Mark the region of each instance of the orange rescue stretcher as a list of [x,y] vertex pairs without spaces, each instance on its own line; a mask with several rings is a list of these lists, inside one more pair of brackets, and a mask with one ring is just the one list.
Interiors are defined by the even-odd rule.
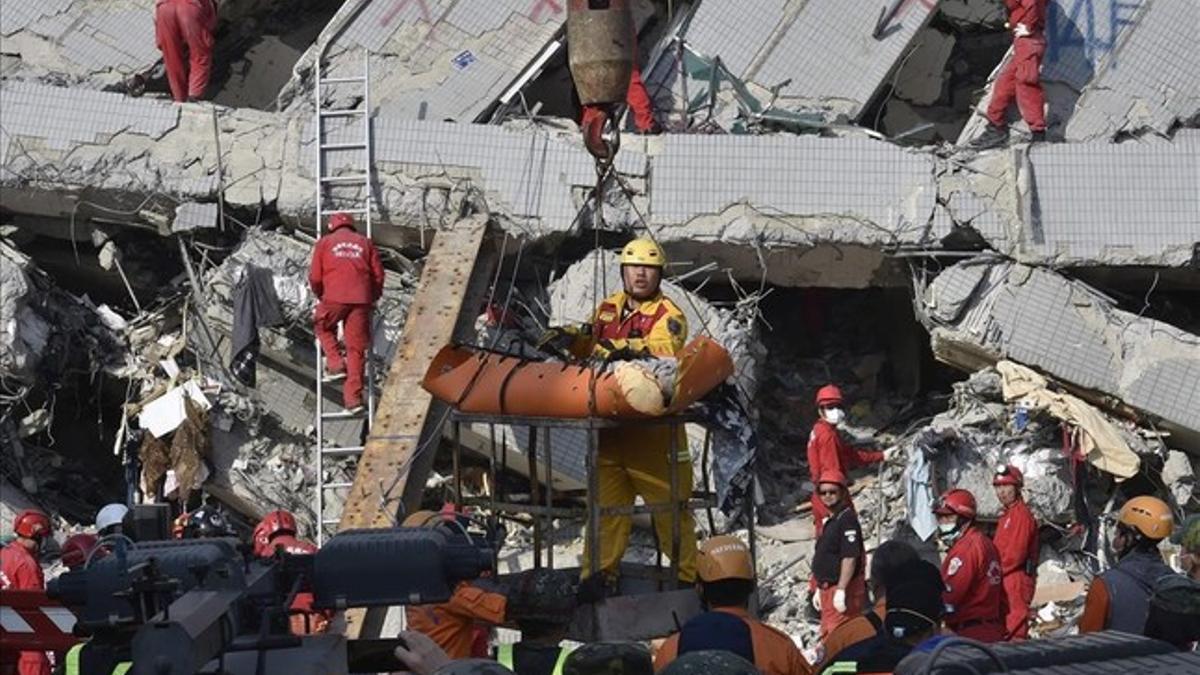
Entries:
[[560,361],[536,361],[469,347],[449,345],[443,348],[433,360],[421,384],[429,393],[463,413],[496,414],[561,418],[639,418],[676,414],[683,411],[727,379],[734,371],[734,365],[727,351],[711,338],[702,336],[694,339],[679,353],[673,393],[667,400],[654,376],[635,361],[617,363],[611,370],[599,371],[587,366],[570,364]]

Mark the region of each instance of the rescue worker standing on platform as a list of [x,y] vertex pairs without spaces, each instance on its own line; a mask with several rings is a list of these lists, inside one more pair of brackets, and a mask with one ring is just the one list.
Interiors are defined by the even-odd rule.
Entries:
[[[636,426],[600,430],[598,454],[598,495],[592,498],[594,508],[632,506],[639,494],[647,504],[675,503],[676,508],[665,514],[656,514],[653,521],[659,544],[670,555],[674,518],[680,518],[679,560],[675,561],[680,584],[693,584],[696,572],[696,542],[694,517],[683,505],[692,493],[692,464],[685,430],[679,425],[673,440],[670,425]],[[552,328],[542,339],[542,344],[568,339],[574,356],[610,360],[645,357],[674,358],[683,349],[688,333],[686,317],[674,302],[662,294],[660,286],[665,266],[665,252],[652,239],[635,239],[622,248],[620,260],[624,289],[601,302],[589,326]],[[582,597],[588,600],[616,589],[619,565],[628,544],[632,522],[631,515],[601,515],[599,527],[599,578],[590,580],[589,547],[595,542],[585,542]],[[675,451],[678,494],[670,494],[670,452]]]
[[1168,505],[1160,499],[1149,496],[1141,496],[1130,499],[1122,506],[1116,518],[1116,532],[1112,543],[1119,560],[1117,564],[1093,580],[1087,594],[1083,613],[1078,624],[1080,634],[1112,629],[1138,635],[1144,634],[1154,584],[1161,577],[1176,573],[1165,564],[1158,549],[1160,542],[1171,534],[1173,527],[1173,515]]
[[[884,452],[865,450],[851,446],[838,434],[838,427],[845,419],[843,395],[837,386],[831,384],[820,387],[815,398],[819,416],[811,430],[807,447],[807,454],[810,476],[814,481],[828,471],[834,471],[846,476],[853,469],[884,461],[886,457]],[[811,497],[812,511],[816,532],[819,537],[824,521],[832,514],[818,494],[815,487]]]
[[1008,465],[999,466],[993,478],[993,487],[1004,511],[998,522],[993,542],[999,554],[1003,578],[1002,584],[1007,601],[1008,610],[1005,622],[1006,640],[1023,640],[1028,638],[1031,612],[1030,608],[1036,587],[1036,579],[1039,551],[1038,526],[1022,496],[1023,475],[1017,467]]
[[[451,659],[483,658],[488,656],[486,636],[491,627],[503,623],[507,612],[507,598],[494,583],[483,577],[470,582],[460,582],[455,588],[450,600],[445,603],[434,605],[416,605],[404,607],[408,629],[426,634],[442,648]],[[441,527],[446,521],[454,518],[454,514],[442,514],[426,510],[413,512],[402,522],[402,527]]]
[[[315,310],[314,328],[326,360],[324,381],[332,382],[344,377],[343,402],[347,413],[356,414],[364,409],[363,392],[367,350],[370,344],[371,316],[374,303],[383,295],[384,273],[378,252],[371,239],[357,232],[352,217],[346,213],[335,213],[329,219],[327,235],[320,238],[315,246],[309,276],[310,287],[319,301]],[[338,324],[343,326],[345,357],[337,336]]]
[[960,636],[989,643],[1003,641],[1005,632],[1004,623],[1007,612],[1002,583],[1002,574],[999,556],[993,543],[974,525],[977,509],[975,497],[968,490],[952,489],[942,495],[935,504],[934,511],[938,520],[938,533],[941,540],[949,546],[941,570],[945,586],[943,596],[946,612],[945,625]]
[[813,596],[813,605],[821,614],[820,638],[824,640],[834,628],[861,613],[866,605],[865,560],[862,531],[856,513],[850,503],[845,476],[836,470],[826,469],[819,479],[817,490],[821,500],[830,513],[817,540],[812,559],[812,573],[817,585],[817,592]]
[[756,576],[749,548],[739,537],[722,535],[707,539],[698,551],[698,590],[708,611],[689,620],[678,633],[668,637],[656,655],[654,665],[656,671],[662,671],[678,657],[687,653],[714,650],[721,650],[734,653],[753,663],[765,675],[807,675],[812,672],[811,667],[793,641],[785,634],[751,617],[748,604],[756,588]]
[[562,570],[541,568],[523,572],[516,580],[508,596],[507,610],[508,620],[515,621],[521,633],[521,641],[515,644],[504,644],[496,647],[495,660],[515,673],[523,675],[563,675],[563,667],[572,649],[561,645],[576,609],[576,589],[574,576]]
[[1046,50],[1045,26],[1047,0],[1004,0],[1009,18],[1007,25],[1013,36],[1012,56],[996,77],[987,111],[988,128],[972,145],[978,148],[996,147],[1008,139],[1007,109],[1015,100],[1022,118],[1029,128],[1034,142],[1044,141],[1046,127],[1045,114],[1045,95],[1040,79],[1040,70]]
[[155,29],[157,46],[162,53],[168,81],[175,102],[195,101],[203,98],[210,76],[214,38],[218,15],[215,0],[156,0],[155,15]]
[[[16,538],[0,550],[0,590],[45,590],[44,574],[37,556],[45,540],[51,534],[52,526],[48,516],[39,510],[28,509],[19,513],[14,520],[13,529]],[[42,652],[23,651],[18,655],[16,675],[50,675],[50,665],[46,654]]]

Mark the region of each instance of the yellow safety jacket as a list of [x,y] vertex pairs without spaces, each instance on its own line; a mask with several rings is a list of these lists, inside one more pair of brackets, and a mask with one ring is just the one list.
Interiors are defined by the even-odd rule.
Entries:
[[[80,643],[75,645],[66,653],[64,661],[64,671],[65,675],[83,675],[80,669],[80,661],[82,652],[87,643]],[[116,665],[113,669],[111,675],[126,675],[132,666],[132,662],[123,662]]]
[[[502,644],[497,647],[496,659],[499,664],[515,672],[514,649],[515,645],[511,644]],[[560,647],[558,657],[551,675],[563,675],[563,671],[565,663],[572,650],[566,647]]]

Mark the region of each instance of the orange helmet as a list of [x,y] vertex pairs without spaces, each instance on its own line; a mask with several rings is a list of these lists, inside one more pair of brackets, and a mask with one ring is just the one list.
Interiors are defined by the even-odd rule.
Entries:
[[835,406],[843,404],[843,397],[842,393],[838,387],[831,384],[823,386],[817,391],[816,398],[816,404],[818,407],[825,406]]
[[1117,516],[1117,522],[1136,530],[1148,539],[1156,541],[1167,538],[1173,530],[1173,515],[1169,507],[1163,500],[1149,496],[1140,496],[1128,500],[1122,507]]
[[48,516],[43,512],[37,509],[27,509],[20,512],[14,520],[13,529],[18,536],[31,539],[40,539],[48,535],[52,531],[52,526]]
[[350,214],[343,212],[338,212],[331,215],[328,222],[328,230],[333,231],[344,226],[353,226],[354,222],[353,218]]
[[1010,465],[1000,465],[996,470],[993,480],[993,486],[1010,485],[1022,487],[1024,483],[1023,474],[1017,467]]
[[64,565],[72,570],[83,566],[87,560],[88,556],[96,546],[98,540],[96,536],[88,533],[79,533],[66,538],[61,550],[61,559]]
[[698,578],[703,582],[714,582],[731,579],[755,580],[755,573],[749,547],[740,538],[728,535],[720,535],[708,539],[699,548],[697,562]]
[[969,519],[974,519],[977,512],[977,505],[976,500],[972,493],[964,489],[952,489],[945,492],[935,503],[933,512],[937,515],[957,515]]
[[443,514],[429,510],[419,510],[413,512],[407,516],[401,524],[401,527],[412,528],[435,527],[441,524],[444,518]]

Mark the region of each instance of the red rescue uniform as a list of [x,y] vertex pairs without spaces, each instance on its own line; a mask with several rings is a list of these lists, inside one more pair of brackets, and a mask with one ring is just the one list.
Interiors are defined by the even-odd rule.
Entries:
[[[327,610],[321,611],[313,609],[314,595],[310,592],[298,592],[291,605],[290,626],[293,635],[303,635],[323,633],[327,630],[329,622],[333,617],[334,612]],[[318,547],[309,542],[298,539],[290,535],[282,534],[271,539],[270,544],[272,551],[282,548],[286,553],[294,555],[313,555],[317,553]]]
[[999,555],[1003,578],[1003,587],[1008,607],[1005,623],[1006,639],[1027,639],[1029,629],[1030,609],[1036,585],[1036,574],[1039,552],[1037,524],[1026,503],[1020,497],[1005,510],[998,523],[993,541]]
[[[818,419],[814,424],[809,437],[807,453],[810,474],[815,484],[816,479],[827,471],[835,470],[847,476],[850,470],[883,461],[883,452],[865,450],[854,447],[845,442],[838,433],[836,427],[823,419]],[[831,514],[827,507],[821,501],[814,487],[811,498],[812,510],[817,536],[819,536],[824,526],[824,522]]]
[[[635,64],[632,70],[629,88],[628,87],[626,102],[633,116],[634,126],[636,130],[643,133],[652,130],[656,123],[652,101],[641,77],[640,68]],[[581,127],[587,128],[592,124],[594,119],[603,112],[603,108],[596,106],[584,106],[581,122]]]
[[169,84],[174,100],[178,102],[200,98],[204,95],[210,76],[214,35],[217,23],[217,10],[214,0],[157,0],[155,11],[155,28],[157,45],[162,53]]
[[[44,590],[45,583],[42,569],[36,558],[17,540],[0,549],[0,589],[9,590]],[[51,671],[47,655],[42,652],[25,652],[20,653],[17,662],[17,675],[50,675]]]
[[1006,612],[999,556],[993,542],[972,525],[945,555],[941,569],[945,587],[943,598],[947,613],[945,621],[948,628],[961,636],[985,642],[998,642],[1004,639],[1004,619]]
[[[366,351],[370,342],[371,305],[383,295],[384,271],[376,248],[371,240],[355,231],[351,225],[337,226],[332,232],[318,240],[314,250],[309,276],[310,287],[319,300],[314,317],[314,328],[326,359],[328,372],[337,373],[346,370],[347,377],[343,392],[344,407],[352,408],[362,404]],[[343,324],[346,356],[343,360],[337,336],[338,323]]]
[[1004,0],[1009,14],[1010,31],[1020,24],[1025,25],[1031,34],[1024,36],[1014,36],[1013,54],[996,78],[987,111],[987,118],[993,126],[1003,129],[1007,127],[1006,112],[1015,99],[1022,118],[1033,132],[1045,131],[1046,126],[1044,108],[1045,100],[1044,91],[1040,79],[1040,70],[1046,49],[1046,41],[1044,32],[1047,0]]

